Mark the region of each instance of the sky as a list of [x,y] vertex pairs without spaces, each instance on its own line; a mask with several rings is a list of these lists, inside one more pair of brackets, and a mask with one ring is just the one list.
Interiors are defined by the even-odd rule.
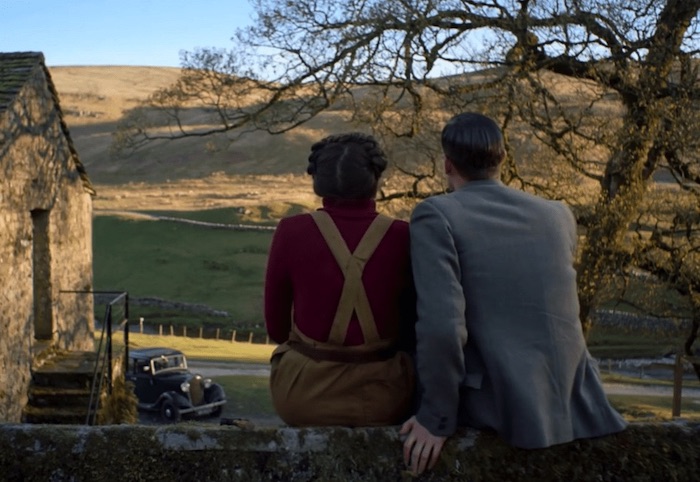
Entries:
[[35,51],[43,52],[47,67],[115,65],[180,67],[180,52],[210,47],[230,48],[236,28],[252,24],[253,8],[248,0],[0,0],[0,52]]

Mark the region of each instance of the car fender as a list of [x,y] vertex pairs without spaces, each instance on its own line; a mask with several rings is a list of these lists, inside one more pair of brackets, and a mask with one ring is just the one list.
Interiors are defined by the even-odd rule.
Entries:
[[226,395],[224,390],[222,386],[214,382],[209,388],[205,390],[205,398],[208,404],[209,403],[221,401],[226,401]]
[[190,408],[191,404],[188,398],[178,393],[173,391],[169,391],[161,394],[161,395],[155,404],[157,406],[161,405],[163,401],[168,400],[172,401],[176,406],[183,408]]

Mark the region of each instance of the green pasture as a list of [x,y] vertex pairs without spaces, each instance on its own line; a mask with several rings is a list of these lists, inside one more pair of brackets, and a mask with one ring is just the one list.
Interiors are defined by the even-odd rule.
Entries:
[[589,350],[594,357],[620,359],[625,358],[656,357],[665,355],[669,353],[674,353],[680,347],[684,340],[684,335],[677,336],[654,333],[648,333],[626,329],[616,328],[606,328],[594,326],[589,335],[587,343]]
[[274,202],[264,206],[249,206],[245,208],[229,207],[195,211],[183,211],[151,210],[143,211],[143,213],[158,216],[179,218],[204,222],[227,224],[243,224],[267,226],[268,227],[275,226],[280,218],[309,211],[309,207],[300,204],[284,202],[274,203]]
[[[267,364],[276,345],[194,338],[189,338],[178,336],[163,336],[129,333],[129,345],[130,349],[153,347],[167,347],[182,351],[188,359],[217,362],[231,362]],[[123,336],[120,334],[114,337],[113,348],[115,352],[120,353],[124,349]],[[99,342],[99,331],[95,336]]]
[[[230,316],[225,321],[228,325],[261,329],[263,320],[262,305],[264,271],[272,232],[237,231],[211,228],[170,221],[159,221],[113,216],[96,216],[93,223],[94,289],[127,291],[131,297],[155,297],[171,301],[205,305],[213,309],[228,312]],[[225,323],[220,319],[192,311],[154,309],[131,304],[130,319],[146,318],[147,322],[184,324],[189,323],[197,326],[203,322]],[[197,214],[186,213],[180,216],[215,222],[236,223],[231,211],[218,210],[214,212]]]
[[222,376],[216,378],[216,382],[221,384],[227,396],[227,401],[221,416],[225,418],[266,419],[276,418],[276,413],[273,406],[269,390],[269,381],[267,377],[251,376]]

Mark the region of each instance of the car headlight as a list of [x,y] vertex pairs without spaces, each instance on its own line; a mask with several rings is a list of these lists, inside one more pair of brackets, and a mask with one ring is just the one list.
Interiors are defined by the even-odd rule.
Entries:
[[189,392],[190,388],[190,383],[186,381],[180,385],[181,390],[186,393]]
[[204,388],[206,389],[210,388],[212,384],[212,380],[210,379],[204,379],[202,383],[203,383]]

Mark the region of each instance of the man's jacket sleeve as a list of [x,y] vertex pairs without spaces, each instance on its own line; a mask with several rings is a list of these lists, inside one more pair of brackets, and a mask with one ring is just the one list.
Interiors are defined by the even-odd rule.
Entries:
[[459,401],[459,387],[465,375],[463,348],[467,340],[467,332],[465,322],[465,302],[461,279],[459,255],[455,246],[452,230],[447,220],[431,199],[420,203],[413,212],[410,225],[412,265],[417,296],[416,351],[416,363],[419,386],[419,406],[416,416],[418,421],[434,435],[449,436],[456,430]]

